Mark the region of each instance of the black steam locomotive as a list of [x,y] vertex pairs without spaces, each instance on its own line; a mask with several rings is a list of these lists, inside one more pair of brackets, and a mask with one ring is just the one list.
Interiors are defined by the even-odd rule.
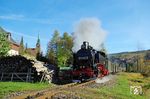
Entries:
[[60,78],[59,80],[60,82],[69,81],[69,82],[75,80],[82,81],[80,82],[85,81],[87,81],[97,77],[102,77],[106,75],[108,75],[108,70],[106,69],[107,61],[107,57],[105,53],[103,52],[94,50],[89,44],[88,42],[83,42],[82,46],[81,44],[81,49],[80,49],[75,53],[73,55],[73,67],[72,65],[71,69],[65,70],[60,70],[59,73],[59,78]]
[[88,42],[83,42],[82,46],[81,44],[81,49],[78,50],[77,53],[74,53],[74,59],[72,73],[73,79],[84,80],[85,80],[96,77],[104,76],[108,74],[108,70],[104,67],[106,67],[107,59],[107,57],[105,53],[103,52],[97,51],[92,48],[89,44]]

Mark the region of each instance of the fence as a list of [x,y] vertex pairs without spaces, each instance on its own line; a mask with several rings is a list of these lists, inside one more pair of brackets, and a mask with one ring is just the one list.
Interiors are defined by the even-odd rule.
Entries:
[[35,74],[31,73],[31,71],[27,73],[0,73],[0,81],[18,81],[29,82],[33,82],[34,78],[33,75]]

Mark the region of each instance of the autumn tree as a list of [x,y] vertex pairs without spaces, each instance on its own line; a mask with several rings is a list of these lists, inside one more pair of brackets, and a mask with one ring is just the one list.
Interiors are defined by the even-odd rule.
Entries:
[[141,65],[144,65],[142,67],[142,71],[141,71],[144,76],[150,76],[150,52],[146,52],[144,58],[142,59],[144,59],[143,63],[145,63]]

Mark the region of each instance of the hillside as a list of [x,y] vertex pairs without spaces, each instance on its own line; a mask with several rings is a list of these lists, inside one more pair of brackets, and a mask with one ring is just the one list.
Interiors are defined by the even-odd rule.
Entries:
[[146,53],[150,53],[150,49],[148,50],[135,51],[131,52],[123,52],[110,54],[109,57],[122,58],[130,58],[138,56],[144,57],[146,54]]

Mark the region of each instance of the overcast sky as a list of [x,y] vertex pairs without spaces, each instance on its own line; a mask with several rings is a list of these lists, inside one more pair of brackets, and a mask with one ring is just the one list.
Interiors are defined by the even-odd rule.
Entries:
[[74,24],[81,19],[86,18],[98,18],[101,22],[102,28],[107,31],[107,36],[105,41],[105,45],[109,53],[113,53],[127,51],[133,51],[138,49],[138,48],[143,50],[146,49],[150,49],[150,42],[149,44],[150,38],[150,0],[0,0],[0,26],[8,31],[12,33],[13,37],[16,41],[20,41],[20,37],[23,36],[24,38],[24,42],[27,42],[29,47],[34,47],[37,40],[38,34],[40,35],[42,49],[45,54],[47,44],[51,37],[54,30],[58,30],[62,34],[63,32],[67,32],[71,34],[74,30]]

